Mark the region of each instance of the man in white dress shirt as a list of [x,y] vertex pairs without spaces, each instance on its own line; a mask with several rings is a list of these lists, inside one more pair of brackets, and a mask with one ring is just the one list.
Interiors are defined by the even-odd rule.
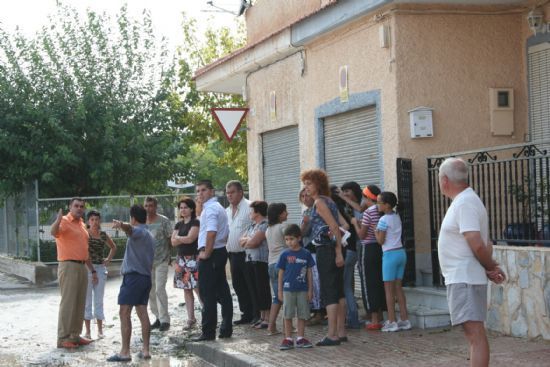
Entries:
[[242,314],[240,319],[234,322],[235,325],[246,324],[251,322],[260,315],[254,315],[251,296],[246,284],[245,275],[245,249],[239,245],[239,239],[245,234],[247,229],[252,223],[250,216],[250,201],[244,198],[244,193],[242,185],[239,181],[233,180],[226,183],[226,195],[230,204],[226,209],[229,225],[229,235],[227,243],[227,248],[230,266],[232,285],[238,298],[239,308]]
[[202,210],[200,218],[200,226],[198,239],[199,261],[198,267],[200,284],[199,289],[200,295],[203,302],[202,317],[202,334],[192,340],[197,341],[215,340],[217,321],[217,302],[219,301],[222,307],[222,322],[220,326],[219,338],[228,338],[232,336],[232,327],[233,305],[225,270],[228,256],[226,248],[226,244],[229,232],[228,221],[226,213],[215,197],[214,189],[211,180],[203,180],[198,183],[196,189],[197,199],[202,205]]

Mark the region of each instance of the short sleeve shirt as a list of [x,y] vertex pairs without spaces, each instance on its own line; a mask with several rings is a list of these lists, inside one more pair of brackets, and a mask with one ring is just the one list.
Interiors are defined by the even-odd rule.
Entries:
[[489,239],[488,224],[488,218],[486,209],[479,197],[471,188],[467,188],[460,193],[455,197],[446,213],[441,226],[438,243],[438,255],[441,268],[446,284],[460,283],[475,284],[479,285],[487,284],[487,278],[485,270],[473,253],[464,236],[464,232],[480,232],[481,237],[486,245]]
[[121,268],[121,274],[137,273],[148,276],[151,276],[153,264],[155,241],[151,233],[145,224],[141,224],[132,228],[132,233],[127,240],[124,258]]
[[81,218],[76,219],[70,213],[62,217],[59,227],[59,231],[55,237],[57,250],[57,257],[58,261],[75,260],[82,261],[86,261],[89,255],[88,244],[89,235],[85,225]]
[[200,225],[198,241],[198,246],[199,250],[207,245],[206,244],[207,232],[216,232],[215,242],[213,248],[217,249],[225,247],[229,232],[228,219],[227,215],[223,207],[219,203],[215,197],[213,197],[204,203],[200,219]]
[[171,256],[171,243],[172,225],[169,219],[161,214],[157,214],[155,222],[147,224],[149,230],[152,234],[155,241],[155,251],[154,262],[156,266],[163,263],[168,263]]
[[315,262],[310,252],[301,247],[297,252],[290,249],[283,250],[276,267],[284,271],[283,278],[283,290],[291,292],[306,291],[308,290],[307,275],[307,270],[315,265]]
[[[192,227],[200,227],[200,222],[196,219],[192,219],[187,224],[182,221],[178,222],[175,226],[175,230],[178,231],[178,236],[188,236],[189,232]],[[177,246],[178,254],[180,256],[187,256],[196,255],[198,251],[198,237],[193,243],[189,244],[181,244]]]
[[277,263],[282,252],[286,247],[284,236],[284,231],[288,225],[285,223],[278,223],[268,227],[266,233],[266,238],[268,246],[269,251],[268,262],[270,264],[275,264]]
[[361,225],[367,227],[367,233],[365,238],[360,240],[364,246],[371,243],[376,243],[377,241],[375,235],[375,230],[378,224],[379,218],[380,220],[380,215],[376,203],[363,212]]
[[252,223],[250,216],[251,209],[250,206],[250,201],[243,197],[237,207],[238,208],[233,216],[233,209],[231,205],[225,209],[228,218],[229,232],[229,236],[227,242],[227,252],[243,252],[244,250],[240,245],[239,241],[240,239]]
[[402,225],[400,217],[397,213],[392,213],[388,214],[385,214],[379,221],[376,229],[380,231],[386,232],[385,242],[382,245],[383,252],[396,249],[403,247],[402,246],[401,238],[402,234]]
[[[264,239],[261,244],[257,247],[253,249],[245,249],[246,255],[246,261],[256,261],[268,263],[268,245],[266,240]],[[247,231],[246,235],[250,238],[254,236],[258,232],[266,232],[268,227],[268,222],[264,219],[259,223],[255,223],[251,225]]]

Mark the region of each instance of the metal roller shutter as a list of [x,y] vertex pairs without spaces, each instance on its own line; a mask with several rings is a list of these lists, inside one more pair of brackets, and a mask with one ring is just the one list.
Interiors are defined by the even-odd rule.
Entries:
[[[369,184],[374,184],[381,187],[382,179],[379,124],[377,119],[375,106],[328,117],[324,119],[324,137],[325,167],[330,179],[330,183],[340,186],[346,181],[355,181],[363,187]],[[356,267],[354,283],[355,294],[358,298],[361,294],[361,287],[359,274]]]
[[545,140],[550,140],[550,44],[547,43],[530,47],[528,51],[529,96],[530,136],[530,141]]
[[324,119],[324,136],[325,168],[329,176],[331,184],[341,185],[347,181],[356,181],[363,187],[368,184],[375,184],[380,186],[382,182],[379,131],[375,107],[368,108],[328,117]]
[[289,223],[300,223],[301,217],[301,206],[298,199],[299,192],[301,187],[300,180],[300,172],[299,149],[298,128],[294,126],[264,133],[262,137],[264,200],[269,203],[278,202],[286,203]]

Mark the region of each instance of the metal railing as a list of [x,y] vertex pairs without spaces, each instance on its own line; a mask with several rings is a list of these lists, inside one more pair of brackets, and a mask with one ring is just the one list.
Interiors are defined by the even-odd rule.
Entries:
[[538,141],[522,144],[517,144],[429,157],[427,158],[430,211],[431,244],[434,284],[443,284],[440,274],[437,250],[437,241],[443,217],[450,204],[450,200],[441,194],[438,182],[439,165],[448,157],[461,157],[469,163],[469,183],[480,197],[486,207],[489,218],[489,236],[495,243],[520,246],[550,246],[550,159],[550,141]]

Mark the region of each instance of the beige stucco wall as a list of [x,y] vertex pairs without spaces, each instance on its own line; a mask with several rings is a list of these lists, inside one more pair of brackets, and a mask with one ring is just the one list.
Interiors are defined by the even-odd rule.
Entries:
[[[395,34],[396,46],[395,59],[397,79],[397,124],[399,132],[399,156],[413,159],[415,236],[417,254],[428,254],[430,250],[429,210],[426,156],[456,152],[492,146],[523,142],[527,120],[527,97],[524,66],[524,50],[522,34],[524,19],[521,14],[501,15],[460,15],[454,14],[424,15],[396,12],[395,17]],[[489,91],[491,87],[513,88],[515,101],[515,130],[513,136],[493,136],[490,130]],[[410,133],[408,111],[418,106],[434,107],[434,138],[410,139]]]
[[[338,70],[341,65],[348,65],[350,94],[380,90],[380,101],[385,190],[396,190],[396,158],[400,157],[413,159],[415,236],[417,256],[417,269],[430,268],[430,238],[426,156],[500,145],[524,142],[528,119],[525,49],[526,39],[532,35],[527,26],[526,13],[491,15],[453,14],[414,14],[399,10],[388,14],[382,22],[374,22],[372,14],[316,39],[305,47],[304,51],[251,74],[248,79],[250,113],[248,143],[250,188],[251,198],[262,197],[262,171],[260,133],[291,125],[299,124],[301,170],[316,167],[315,108],[339,97]],[[492,136],[490,129],[489,92],[490,87],[509,87],[514,89],[515,105],[515,131],[513,136]],[[434,138],[410,139],[408,110],[418,106],[434,107]],[[392,47],[388,49],[379,48],[378,28],[383,23],[390,25],[392,30]],[[269,113],[269,92],[275,89],[277,96],[277,119],[272,122]],[[546,15],[550,18],[550,6],[546,6]],[[302,76],[302,64],[305,68]]]
[[307,15],[312,13],[329,4],[335,2],[334,0],[274,0],[259,0],[254,2],[253,6],[249,8],[245,14],[246,25],[247,29],[247,43],[252,44],[292,24]]
[[[379,90],[381,95],[381,110],[384,146],[385,176],[394,176],[395,166],[390,164],[397,155],[395,124],[396,119],[395,76],[390,64],[391,56],[390,50],[380,48],[378,38],[378,24],[363,19],[317,40],[306,47],[303,53],[305,60],[305,71],[301,76],[302,54],[298,54],[261,70],[249,76],[248,83],[250,94],[249,105],[253,112],[248,117],[249,134],[248,139],[249,185],[251,197],[262,197],[260,133],[286,126],[299,124],[300,144],[300,160],[302,170],[316,167],[316,163],[315,109],[339,96],[339,66],[348,65],[349,85],[350,94]],[[269,113],[269,92],[275,89],[277,96],[277,121],[271,121]]]

